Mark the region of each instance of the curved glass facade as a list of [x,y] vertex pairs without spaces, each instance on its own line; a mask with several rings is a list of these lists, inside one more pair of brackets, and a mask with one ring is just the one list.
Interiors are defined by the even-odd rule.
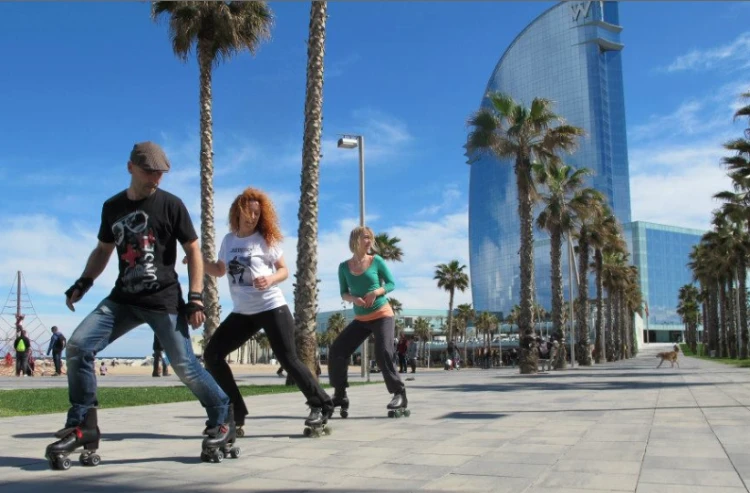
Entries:
[[[553,110],[569,123],[583,128],[586,133],[575,153],[565,158],[567,163],[576,167],[587,167],[595,172],[588,184],[604,194],[620,222],[630,223],[630,198],[621,56],[620,31],[617,2],[561,2],[543,13],[521,32],[502,56],[489,81],[486,92],[502,92],[527,105],[536,97],[548,98],[556,102]],[[483,157],[472,162],[470,174],[469,219],[470,262],[473,301],[475,310],[508,313],[519,300],[520,282],[518,253],[520,246],[516,185],[512,162]],[[535,231],[535,279],[538,302],[549,310],[551,298],[549,244],[545,232]],[[567,263],[564,263],[564,278],[567,285]],[[489,104],[484,98],[482,106]]]

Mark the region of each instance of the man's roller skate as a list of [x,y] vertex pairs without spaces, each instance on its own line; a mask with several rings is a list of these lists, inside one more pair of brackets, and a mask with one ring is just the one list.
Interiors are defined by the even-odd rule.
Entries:
[[85,466],[98,466],[102,458],[96,452],[99,446],[100,432],[98,425],[96,408],[90,408],[87,413],[83,423],[77,426],[63,428],[54,434],[59,440],[47,446],[45,457],[48,461],[50,468],[54,470],[68,470],[71,465],[70,454],[80,447],[85,448],[79,457],[79,462]]
[[203,440],[200,458],[202,462],[213,462],[220,463],[227,457],[238,458],[241,454],[241,448],[233,446],[236,440],[236,429],[233,417],[233,411],[231,407],[226,422],[226,423],[206,429],[206,433],[207,437]]
[[400,393],[394,394],[394,396],[390,403],[387,405],[388,413],[388,417],[393,418],[406,417],[410,417],[410,411],[407,407],[408,402],[405,390]]
[[306,437],[319,437],[322,435],[331,435],[332,429],[327,423],[333,411],[333,407],[329,406],[324,407],[311,407],[309,416],[305,421],[305,427],[302,434]]
[[334,408],[339,407],[340,409],[340,416],[343,418],[347,418],[349,414],[349,400],[345,390],[340,391],[336,390],[334,394],[332,404]]

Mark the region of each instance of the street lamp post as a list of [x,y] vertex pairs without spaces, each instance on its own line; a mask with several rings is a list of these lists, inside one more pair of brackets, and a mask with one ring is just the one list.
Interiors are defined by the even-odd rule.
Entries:
[[[338,141],[337,148],[349,149],[358,148],[359,154],[359,224],[361,227],[365,226],[365,180],[364,157],[364,136],[360,135],[343,135]],[[362,349],[361,376],[370,382],[369,364],[368,351],[369,337],[363,343]]]

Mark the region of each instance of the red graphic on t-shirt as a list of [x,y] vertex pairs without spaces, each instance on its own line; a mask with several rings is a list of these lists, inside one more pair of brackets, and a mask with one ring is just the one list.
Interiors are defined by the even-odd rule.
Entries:
[[127,247],[126,252],[120,256],[123,260],[127,261],[130,268],[132,268],[136,266],[135,260],[140,257],[140,253],[138,250],[134,249],[132,245],[128,243]]
[[155,242],[155,238],[151,230],[150,229],[147,236],[142,236],[140,240],[141,242],[141,249],[146,250]]

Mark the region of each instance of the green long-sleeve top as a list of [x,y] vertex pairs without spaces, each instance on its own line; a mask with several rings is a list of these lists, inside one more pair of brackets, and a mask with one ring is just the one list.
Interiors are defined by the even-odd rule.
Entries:
[[[393,277],[384,260],[378,255],[374,255],[371,264],[362,274],[358,275],[353,274],[349,268],[348,261],[341,262],[339,269],[340,295],[349,294],[358,297],[364,297],[367,293],[383,287],[386,294],[394,290],[395,286]],[[387,303],[387,298],[384,294],[377,297],[370,308],[353,305],[355,315],[367,315],[377,310]]]

